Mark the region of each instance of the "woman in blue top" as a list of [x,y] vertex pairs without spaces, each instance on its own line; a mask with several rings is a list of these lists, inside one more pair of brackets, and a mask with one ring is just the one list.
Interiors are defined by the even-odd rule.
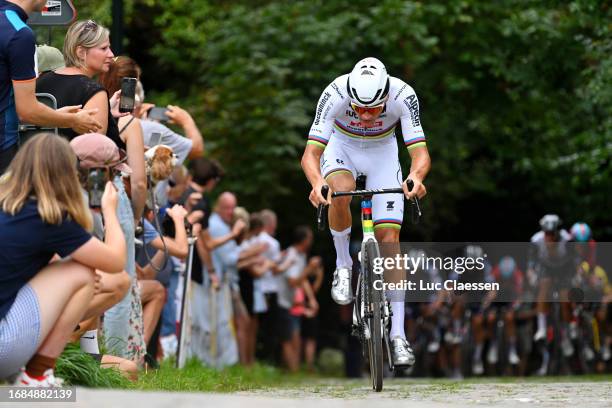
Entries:
[[92,227],[91,213],[84,203],[77,174],[77,159],[67,141],[52,134],[40,134],[27,141],[19,151],[0,182],[0,379],[21,371],[15,384],[22,386],[54,386],[61,382],[52,374],[56,359],[60,355],[79,321],[88,317],[85,312],[98,287],[93,269],[100,269],[110,273],[122,272],[126,257],[125,240],[116,216],[117,193],[111,182],[107,183],[102,200],[102,213],[105,220],[106,232],[105,243],[90,235]]

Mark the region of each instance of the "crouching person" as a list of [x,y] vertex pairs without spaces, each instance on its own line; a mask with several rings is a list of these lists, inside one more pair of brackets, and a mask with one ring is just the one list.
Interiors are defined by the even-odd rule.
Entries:
[[[16,386],[60,386],[62,381],[54,376],[55,363],[79,322],[90,317],[86,312],[99,286],[93,270],[98,269],[111,273],[122,272],[126,257],[125,240],[116,217],[117,193],[112,183],[106,183],[101,203],[106,229],[105,243],[91,235],[92,219],[81,193],[76,167],[77,159],[67,141],[52,134],[40,134],[27,141],[18,152],[0,183],[0,379],[18,373]],[[62,260],[49,263],[56,253]]]

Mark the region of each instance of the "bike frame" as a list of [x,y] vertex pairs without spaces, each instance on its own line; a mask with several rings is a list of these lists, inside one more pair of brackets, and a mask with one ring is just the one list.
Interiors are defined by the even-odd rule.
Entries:
[[[361,196],[361,219],[363,235],[361,249],[361,272],[358,278],[356,300],[354,304],[353,315],[354,322],[353,333],[358,335],[368,345],[364,344],[364,354],[368,354],[370,361],[370,373],[375,391],[382,391],[382,351],[373,351],[375,347],[379,350],[384,346],[387,351],[387,358],[390,369],[394,369],[389,337],[390,319],[392,312],[384,290],[373,289],[373,282],[368,282],[370,271],[366,271],[367,263],[371,261],[369,257],[381,255],[375,235],[372,214],[372,196],[376,194],[404,194],[403,188],[394,188],[370,190],[364,190],[365,182],[365,175],[359,175],[357,182],[361,188],[355,191],[333,192],[331,198],[346,196]],[[324,230],[326,222],[326,206],[320,204],[317,211],[318,230]],[[416,213],[413,212],[413,222],[417,224],[421,213],[418,197],[411,200],[416,209]],[[328,198],[329,187],[325,184],[321,190],[322,197]],[[372,333],[380,333],[373,336],[380,339],[380,343],[371,341]],[[374,374],[373,361],[378,363],[377,375]],[[410,191],[413,187],[413,181],[408,179],[407,184]],[[380,331],[376,326],[370,327],[371,322],[380,324]],[[380,357],[373,359],[372,353]],[[384,280],[380,274],[378,278],[373,278]]]

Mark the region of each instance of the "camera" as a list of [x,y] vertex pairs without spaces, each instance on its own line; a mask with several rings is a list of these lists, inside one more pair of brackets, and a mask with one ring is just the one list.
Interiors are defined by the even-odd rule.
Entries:
[[[163,232],[163,236],[168,236],[175,239],[176,232],[174,222],[172,218],[166,213],[163,219],[161,227]],[[192,224],[185,219],[184,218],[184,223],[188,238],[192,233]]]
[[101,168],[93,168],[88,171],[87,180],[87,188],[89,204],[89,208],[100,208],[105,186],[107,180],[107,176],[105,170]]
[[137,80],[136,78],[124,77],[121,84],[121,92],[119,108],[119,112],[124,113],[129,113],[133,112],[135,105],[135,96]]

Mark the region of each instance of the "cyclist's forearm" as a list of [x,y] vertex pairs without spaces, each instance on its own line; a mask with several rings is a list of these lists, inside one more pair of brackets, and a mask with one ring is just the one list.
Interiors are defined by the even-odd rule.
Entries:
[[317,147],[308,144],[304,153],[301,161],[301,165],[304,172],[308,180],[313,187],[317,184],[324,180],[321,174],[320,169],[320,160],[323,150]]
[[420,147],[410,152],[411,159],[410,176],[418,178],[420,181],[424,180],[430,170],[431,166],[431,160],[426,147]]

